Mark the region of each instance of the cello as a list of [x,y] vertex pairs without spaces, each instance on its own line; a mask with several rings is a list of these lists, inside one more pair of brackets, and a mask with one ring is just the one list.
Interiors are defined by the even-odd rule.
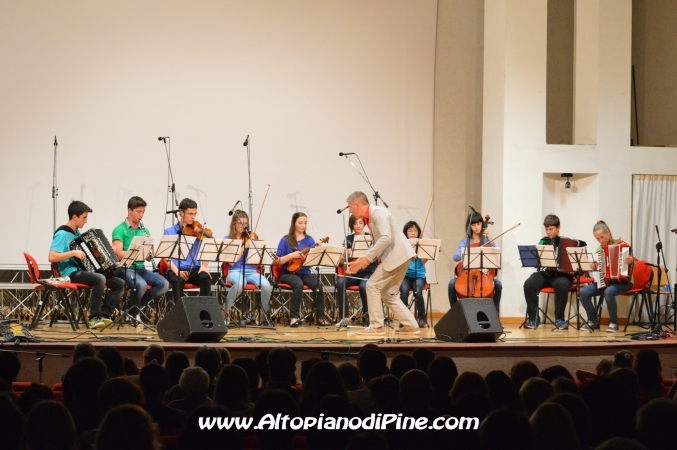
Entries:
[[[496,269],[486,270],[488,269],[462,269],[463,261],[460,261],[457,266],[458,277],[455,284],[455,288],[458,298],[493,298],[494,294],[494,277],[497,273]],[[482,223],[482,229],[480,232],[480,241],[490,221],[490,216],[486,215]],[[489,245],[493,240],[483,244],[473,243],[468,246],[471,248]]]

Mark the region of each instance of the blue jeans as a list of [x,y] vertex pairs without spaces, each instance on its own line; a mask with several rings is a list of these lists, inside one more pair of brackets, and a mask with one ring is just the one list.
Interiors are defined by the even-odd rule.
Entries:
[[[273,288],[265,276],[261,275],[256,270],[245,270],[245,283],[254,285],[261,290],[261,305],[265,311],[268,311],[270,307],[270,301],[272,290]],[[232,306],[235,300],[242,292],[243,288],[242,284],[243,278],[243,274],[241,270],[230,270],[226,279],[227,283],[232,283],[232,286],[228,292],[226,299],[226,309],[229,310]]]
[[359,286],[359,290],[362,306],[362,313],[363,315],[368,313],[368,306],[366,289],[367,279],[363,280],[347,277],[349,278],[339,277],[336,284],[337,292],[337,301],[339,313],[339,317],[342,318],[348,315],[347,307],[344,312],[344,305],[343,301],[344,297],[343,293],[346,287],[355,286]]
[[591,301],[591,297],[599,295],[603,293],[607,306],[611,323],[617,324],[617,307],[616,296],[622,294],[632,288],[632,283],[614,283],[602,289],[598,288],[597,283],[591,283],[581,289],[580,294],[580,301],[586,311],[589,321],[596,322],[599,320],[595,309]]
[[426,319],[425,301],[424,303],[422,292],[426,284],[426,278],[410,278],[405,276],[400,286],[400,298],[404,305],[408,306],[408,298],[410,290],[413,290],[414,299],[417,318],[421,319]]
[[134,290],[130,295],[131,299],[131,305],[141,309],[147,305],[150,301],[161,296],[169,290],[169,282],[159,274],[148,270],[143,266],[138,268],[129,268],[126,270],[117,270],[116,276],[125,280],[128,287]]
[[[493,299],[494,303],[497,313],[499,313],[499,309],[502,292],[502,284],[500,280],[494,277],[494,295]],[[451,309],[458,300],[458,297],[455,288],[456,278],[454,278],[449,282],[448,289],[448,296]]]

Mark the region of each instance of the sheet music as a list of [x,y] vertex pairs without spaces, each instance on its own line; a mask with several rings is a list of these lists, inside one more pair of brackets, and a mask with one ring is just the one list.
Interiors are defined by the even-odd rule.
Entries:
[[540,262],[540,267],[558,268],[556,256],[555,249],[553,245],[536,245],[536,248]]
[[488,246],[484,247],[464,247],[461,261],[464,269],[501,269],[501,249],[498,247],[491,247]]
[[240,249],[242,246],[242,240],[238,239],[203,238],[201,247],[196,260],[203,261],[208,261],[213,262],[218,260],[219,262],[234,263],[239,259]]
[[419,239],[408,239],[413,248],[417,253],[417,257],[422,258],[420,259],[436,260],[440,252],[441,244],[441,239],[427,239],[421,238]]
[[591,254],[587,252],[587,247],[567,247],[566,251],[572,267],[574,271],[578,269],[579,262],[581,271],[592,271],[591,263],[595,262]]
[[181,257],[184,259],[188,256],[191,249],[196,240],[196,237],[183,235],[180,236],[179,245],[177,245],[177,239],[178,235],[163,235],[159,242],[158,247],[155,253],[155,258],[168,258],[179,259],[179,248]]
[[309,267],[319,266],[334,267],[334,268],[338,266],[342,259],[344,250],[342,247],[335,247],[324,245],[323,246],[312,248],[308,253],[303,265]]
[[354,238],[352,248],[352,253],[351,258],[358,258],[364,256],[373,243],[373,239],[371,235],[354,235]]
[[248,250],[247,256],[245,264],[252,265],[272,265],[277,248],[277,244],[269,241],[258,241],[254,241],[255,249],[253,244]]

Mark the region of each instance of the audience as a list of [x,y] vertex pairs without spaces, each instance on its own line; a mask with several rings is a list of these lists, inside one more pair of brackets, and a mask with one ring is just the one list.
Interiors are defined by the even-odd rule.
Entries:
[[[183,352],[172,352],[165,361],[163,348],[155,343],[144,350],[144,364],[137,376],[115,346],[102,347],[95,359],[92,344],[82,342],[74,348],[73,364],[63,376],[63,403],[58,403],[49,387],[35,382],[14,394],[11,387],[22,367],[14,352],[0,352],[0,377],[5,393],[0,395],[0,426],[2,449],[32,450],[139,449],[176,449],[232,448],[289,449],[374,449],[451,448],[484,449],[504,448],[537,449],[670,449],[677,440],[677,402],[666,396],[661,361],[656,350],[642,349],[635,355],[626,351],[617,352],[612,363],[609,359],[577,384],[565,366],[552,366],[540,371],[531,361],[520,361],[513,366],[509,376],[501,370],[490,371],[485,377],[469,370],[460,374],[453,360],[420,347],[411,355],[396,355],[388,368],[386,355],[374,344],[365,345],[358,353],[357,365],[347,362],[339,365],[314,358],[305,361],[302,390],[295,387],[296,355],[289,347],[277,346],[252,358],[233,359],[215,346],[198,348],[193,368]],[[292,427],[243,431],[219,429],[201,430],[198,417],[252,418],[256,424],[264,417],[315,418],[325,420],[332,417],[363,418],[373,414],[380,417],[386,414],[433,420],[441,416],[478,418],[479,430],[395,430],[392,424],[386,431],[312,429],[300,433]],[[163,402],[170,387],[170,369],[180,396],[168,405]]]

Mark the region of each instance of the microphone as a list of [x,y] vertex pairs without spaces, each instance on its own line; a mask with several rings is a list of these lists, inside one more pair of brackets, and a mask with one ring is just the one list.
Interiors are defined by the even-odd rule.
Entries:
[[337,214],[340,214],[344,211],[350,207],[348,206],[345,207],[337,210]]
[[245,148],[248,144],[249,136],[248,134],[247,137],[243,144],[244,147],[245,145]]
[[169,139],[169,136],[164,136],[166,137],[158,137],[158,141],[166,141],[164,140]]
[[54,141],[54,146],[58,146],[57,139],[56,135]]
[[232,216],[234,213],[235,209],[239,203],[240,204],[241,204],[240,200],[238,200],[233,207],[229,212],[229,216]]
[[166,211],[166,214],[176,214],[180,212],[182,210],[178,209],[174,209],[176,210],[172,210]]
[[340,152],[339,155],[340,156],[345,156],[357,154],[353,152],[347,153]]

